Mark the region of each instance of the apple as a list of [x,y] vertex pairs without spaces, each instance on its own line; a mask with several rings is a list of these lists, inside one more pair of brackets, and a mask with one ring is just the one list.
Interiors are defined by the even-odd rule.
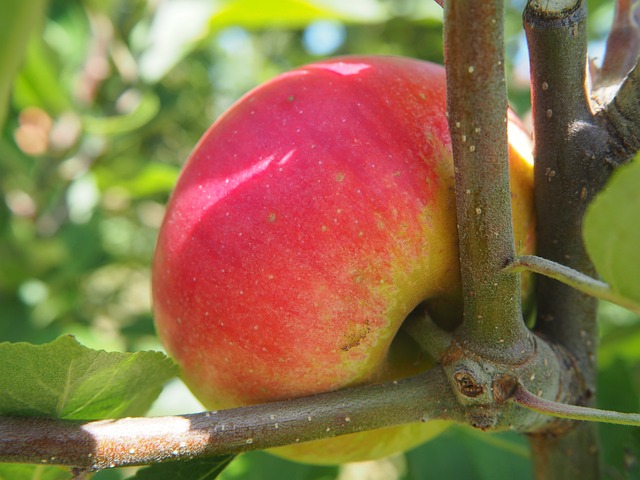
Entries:
[[[399,57],[358,56],[324,60],[283,74],[248,93],[217,120],[198,143],[184,167],[167,208],[159,236],[153,266],[153,302],[157,332],[169,353],[181,367],[184,381],[207,408],[216,409],[281,400],[414,374],[432,366],[432,362],[400,328],[405,318],[420,304],[428,305],[439,324],[454,326],[462,314],[452,155],[446,115],[445,72],[443,66]],[[435,421],[401,426],[275,449],[281,456],[314,463],[337,463],[382,457],[415,446],[446,428],[446,422]],[[533,224],[531,144],[512,117],[510,158],[516,243],[521,252],[533,252]]]

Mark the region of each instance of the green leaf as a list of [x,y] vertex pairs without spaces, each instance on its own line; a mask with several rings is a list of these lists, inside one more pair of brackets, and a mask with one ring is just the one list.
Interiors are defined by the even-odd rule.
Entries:
[[365,22],[380,21],[383,17],[380,11],[370,2],[358,12],[344,10],[344,3],[342,8],[335,2],[324,2],[304,0],[282,0],[278,2],[266,2],[262,0],[237,0],[229,2],[211,17],[209,25],[210,29],[216,30],[235,25],[247,28],[266,28],[270,27],[289,28],[301,28],[316,20],[338,20],[348,22]]
[[211,480],[217,478],[222,471],[224,470],[234,457],[234,455],[208,458],[199,458],[181,462],[172,462],[156,464],[140,469],[133,477],[129,477],[129,480]]
[[238,456],[224,472],[221,476],[221,480],[279,480],[283,479],[290,480],[332,480],[339,477],[338,467],[334,466],[322,466],[305,464],[289,461],[268,453],[259,451],[253,451]]
[[148,92],[143,94],[138,104],[134,110],[129,113],[123,115],[107,117],[97,117],[87,116],[83,117],[83,125],[86,132],[98,135],[114,135],[126,133],[133,131],[149,123],[158,113],[160,109],[160,100],[155,94]]
[[38,465],[14,464],[0,464],[0,480],[71,480],[73,476],[68,469],[61,467]]
[[120,353],[91,350],[81,345],[71,336],[63,336],[48,344],[38,345],[23,343],[0,343],[0,364],[2,368],[0,375],[0,414],[12,416],[40,416],[87,420],[142,415],[161,391],[162,385],[176,374],[178,368],[161,352]]
[[611,287],[615,292],[635,302],[640,303],[640,250],[640,189],[640,161],[636,158],[631,164],[619,168],[612,176],[605,188],[591,203],[584,218],[584,238],[587,250],[599,274]]
[[[170,193],[175,186],[181,169],[177,166],[165,164],[158,162],[149,161],[138,171],[134,172],[126,171],[122,171],[112,168],[113,162],[105,166],[99,166],[94,169],[100,189],[104,190],[110,187],[116,187],[124,189],[131,197],[138,198],[143,198],[159,194],[163,194]],[[131,159],[133,165],[137,159]]]
[[407,464],[406,474],[402,476],[402,480],[418,480],[426,478],[450,478],[470,480],[507,480],[515,478],[524,480],[532,478],[528,447],[524,438],[514,432],[488,433],[475,431],[470,428],[454,426],[448,429],[441,435],[406,454]]
[[13,94],[13,101],[17,108],[36,107],[41,108],[54,117],[73,108],[69,92],[60,81],[59,61],[60,60],[41,37],[33,37],[28,45],[24,65],[15,79]]
[[46,0],[4,0],[0,9],[0,130],[4,123],[13,79],[23,60],[28,42],[31,34],[41,23],[47,4]]
[[[605,368],[600,368],[598,378],[598,407],[607,410],[612,410],[626,412],[637,412],[640,408],[640,396],[638,390],[638,372],[626,358],[619,356]],[[610,478],[640,478],[640,465],[637,461],[640,456],[640,438],[638,429],[617,425],[602,423],[599,427],[601,437],[602,453]]]

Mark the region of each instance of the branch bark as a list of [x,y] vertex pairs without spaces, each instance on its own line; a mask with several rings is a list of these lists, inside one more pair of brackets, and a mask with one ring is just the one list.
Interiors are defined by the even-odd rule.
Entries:
[[443,371],[438,367],[420,375],[383,384],[358,387],[288,401],[173,417],[131,418],[87,422],[37,418],[0,417],[0,462],[64,465],[93,470],[199,457],[223,455],[268,448],[400,424],[437,419],[462,420],[462,415]]
[[[535,134],[535,194],[536,202],[538,255],[593,277],[595,273],[582,241],[582,218],[587,205],[608,179],[612,169],[601,159],[609,138],[607,132],[594,121],[587,89],[587,53],[586,4],[582,1],[535,2],[530,0],[524,12],[524,21],[530,53],[532,103]],[[537,283],[537,320],[535,329],[548,339],[561,345],[575,358],[580,376],[575,378],[573,404],[592,405],[595,395],[597,335],[596,316],[597,300],[552,279],[541,276]],[[566,432],[561,430],[554,436],[540,434],[531,436],[538,478],[549,480],[565,478],[597,479],[601,477],[596,427],[590,424],[582,424]]]

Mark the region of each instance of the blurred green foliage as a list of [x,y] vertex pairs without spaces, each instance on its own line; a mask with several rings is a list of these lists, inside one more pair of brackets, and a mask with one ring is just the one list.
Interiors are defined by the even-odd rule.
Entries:
[[[7,111],[0,139],[0,340],[43,343],[69,332],[89,347],[121,351],[161,348],[154,333],[149,300],[149,268],[164,207],[185,158],[212,121],[247,90],[283,71],[323,56],[343,54],[396,54],[443,62],[441,10],[432,0],[156,0],[50,0],[47,9],[30,6],[30,15],[18,17],[19,0],[7,0],[0,5],[0,25],[13,25],[20,19],[21,29],[2,29],[0,51],[0,112]],[[526,441],[514,435],[486,436],[458,428],[404,456],[362,467],[318,468],[288,463],[260,452],[240,456],[224,474],[224,479],[327,478],[437,478],[494,479],[530,476]],[[637,317],[607,305],[602,310],[602,370],[600,396],[602,407],[638,411],[640,386],[640,323]],[[529,105],[526,52],[520,17],[525,0],[509,1],[506,28],[509,88],[512,105],[525,118]],[[605,452],[614,479],[638,475],[638,433],[622,427],[603,426]],[[589,0],[592,53],[598,57],[613,14],[613,1]],[[192,408],[179,392],[173,413]],[[99,478],[119,478],[119,472],[103,472]]]

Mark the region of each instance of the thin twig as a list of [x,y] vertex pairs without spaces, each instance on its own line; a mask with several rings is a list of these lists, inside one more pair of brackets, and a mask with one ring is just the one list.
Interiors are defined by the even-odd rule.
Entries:
[[568,405],[540,398],[527,390],[520,384],[516,389],[512,398],[517,404],[534,411],[554,417],[576,420],[635,426],[640,426],[640,414],[630,413],[624,413],[573,405]]
[[579,291],[597,298],[611,302],[626,308],[640,315],[640,306],[636,302],[617,293],[607,283],[600,281],[571,268],[550,260],[536,256],[522,256],[517,258],[504,269],[511,271],[519,271],[528,270],[554,279],[574,288]]

